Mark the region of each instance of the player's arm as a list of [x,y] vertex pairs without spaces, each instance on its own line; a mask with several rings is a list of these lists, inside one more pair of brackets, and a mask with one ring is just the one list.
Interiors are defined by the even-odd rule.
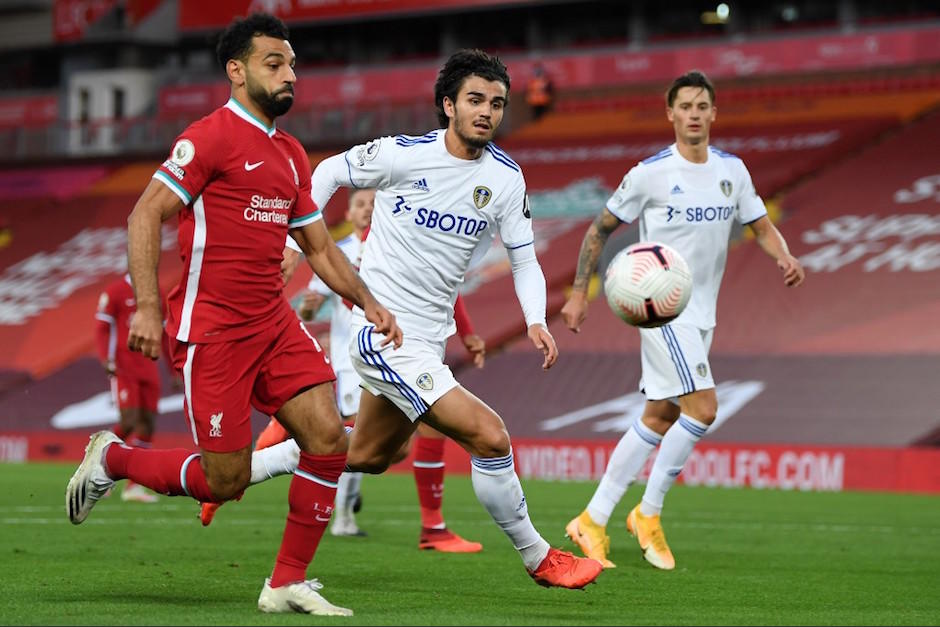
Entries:
[[534,242],[526,245],[507,249],[512,269],[512,275],[517,298],[522,308],[527,327],[527,334],[535,346],[544,356],[543,369],[548,369],[557,361],[558,351],[556,344],[546,325],[546,284],[543,272],[536,256]]
[[386,335],[383,345],[393,341],[397,348],[402,343],[402,334],[393,315],[375,299],[345,255],[331,238],[322,220],[317,220],[298,228],[293,229],[289,232],[301,249],[312,269],[332,291],[362,308],[367,319],[375,325],[377,331]]
[[158,280],[158,267],[161,250],[161,233],[162,223],[178,213],[184,207],[180,197],[165,184],[157,179],[152,179],[138,200],[128,219],[128,267],[135,293],[137,311],[131,323],[128,339],[128,347],[156,360],[160,355],[163,330],[163,319]]
[[799,260],[790,254],[786,241],[767,215],[747,224],[754,234],[757,242],[764,251],[776,261],[778,267],[784,275],[784,284],[790,287],[795,287],[801,284],[805,277],[805,272]]
[[620,219],[615,216],[605,207],[602,211],[592,222],[584,236],[578,257],[576,273],[569,297],[561,311],[563,319],[570,330],[576,333],[580,331],[580,327],[585,319],[588,305],[587,296],[590,281],[597,268],[601,253],[609,237],[622,223]]

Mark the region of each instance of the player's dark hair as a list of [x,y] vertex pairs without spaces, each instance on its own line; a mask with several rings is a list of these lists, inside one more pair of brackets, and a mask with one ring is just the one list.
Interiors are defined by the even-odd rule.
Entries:
[[444,110],[443,101],[445,97],[449,98],[452,102],[456,102],[457,95],[465,79],[473,74],[489,81],[499,81],[505,84],[507,92],[507,101],[510,87],[510,78],[506,67],[499,58],[478,49],[462,49],[451,55],[439,72],[435,85],[434,91],[435,103],[439,122],[442,128],[448,126],[448,118]]
[[706,90],[708,93],[712,104],[715,104],[715,91],[713,85],[703,72],[696,70],[692,70],[675,79],[666,94],[666,100],[667,106],[671,108],[675,101],[678,92],[681,88],[686,87],[700,88]]
[[236,17],[220,35],[216,48],[217,58],[224,71],[229,60],[236,59],[244,62],[251,53],[254,36],[267,36],[283,40],[289,39],[289,31],[286,25],[278,18],[272,15],[264,13],[254,13],[247,17]]

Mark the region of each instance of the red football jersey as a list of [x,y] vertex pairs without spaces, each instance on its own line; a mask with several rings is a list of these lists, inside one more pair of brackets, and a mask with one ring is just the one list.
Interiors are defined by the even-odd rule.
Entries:
[[127,345],[130,322],[137,309],[134,295],[129,276],[125,277],[111,283],[100,296],[95,317],[98,321],[97,338],[96,344],[99,358],[103,362],[110,361],[114,363],[118,375],[131,379],[159,381],[159,374],[156,362],[138,352],[131,351]]
[[178,138],[170,156],[153,176],[174,191],[187,207],[180,213],[178,239],[184,269],[180,284],[169,293],[167,332],[181,342],[206,343],[228,341],[257,333],[261,327],[293,313],[281,290],[280,264],[288,228],[301,227],[323,217],[311,197],[311,171],[307,154],[295,138],[273,127],[267,127],[233,98],[223,107],[189,126]]

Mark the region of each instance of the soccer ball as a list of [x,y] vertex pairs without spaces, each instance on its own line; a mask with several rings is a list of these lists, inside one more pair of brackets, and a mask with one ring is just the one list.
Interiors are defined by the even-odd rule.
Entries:
[[614,313],[627,323],[638,327],[649,328],[661,326],[673,320],[680,315],[688,303],[692,292],[692,276],[687,264],[678,252],[664,244],[656,242],[640,242],[626,248],[616,255],[607,268],[604,283],[607,300]]

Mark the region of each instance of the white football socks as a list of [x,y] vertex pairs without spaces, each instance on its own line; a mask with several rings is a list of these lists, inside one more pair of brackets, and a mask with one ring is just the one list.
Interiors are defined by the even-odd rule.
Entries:
[[640,506],[641,513],[646,516],[659,515],[662,511],[665,495],[672,486],[690,455],[695,445],[708,429],[707,425],[681,413],[679,418],[669,429],[664,436],[650,475]]
[[526,500],[519,480],[514,469],[512,451],[508,456],[497,458],[472,458],[472,482],[477,498],[500,528],[504,531],[520,554],[527,570],[534,571],[547,555],[550,547],[534,527],[528,515]]
[[253,451],[251,459],[251,471],[250,484],[256,484],[277,476],[294,473],[299,463],[300,449],[295,440],[291,438],[280,443],[264,449]]
[[335,508],[346,513],[351,513],[356,499],[359,495],[363,474],[364,473],[347,471],[342,473],[338,480],[335,501]]
[[611,455],[603,476],[595,492],[586,509],[592,520],[598,525],[606,526],[613,511],[646,462],[651,453],[661,441],[663,437],[645,425],[640,417],[635,422],[621,438]]

